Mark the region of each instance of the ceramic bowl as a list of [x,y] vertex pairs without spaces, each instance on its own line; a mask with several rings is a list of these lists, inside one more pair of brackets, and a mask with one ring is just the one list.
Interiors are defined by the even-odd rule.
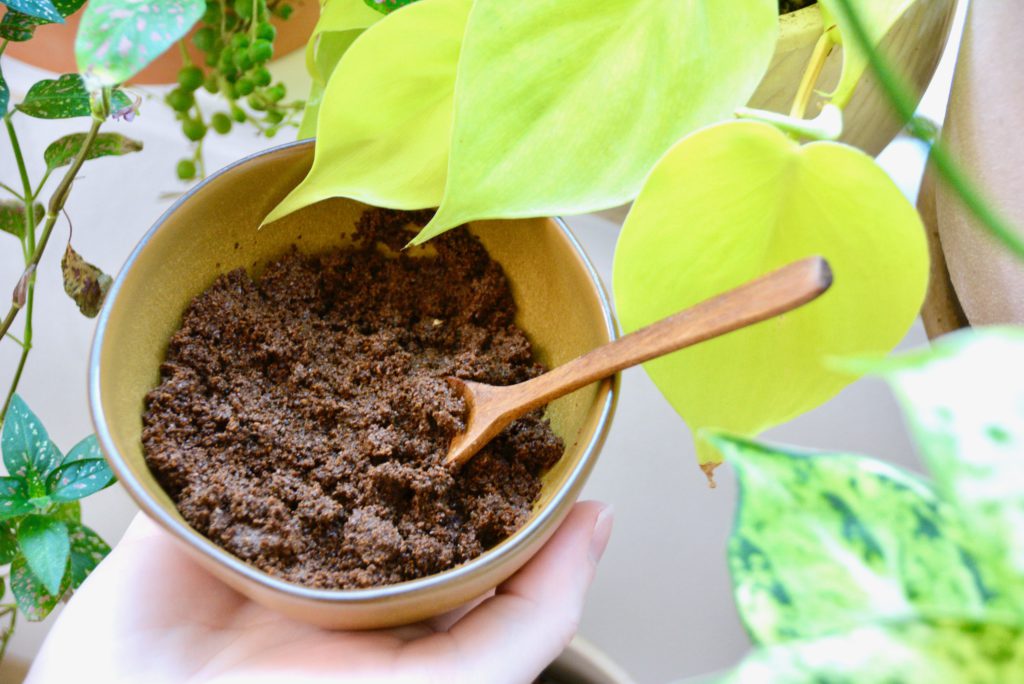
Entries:
[[[89,387],[91,408],[99,441],[121,483],[137,504],[212,573],[251,599],[291,617],[330,628],[367,629],[406,624],[446,612],[494,588],[521,567],[539,550],[571,508],[594,464],[608,428],[616,396],[616,380],[595,383],[551,404],[547,410],[553,428],[566,442],[566,454],[545,476],[541,495],[527,524],[512,537],[470,562],[443,573],[395,585],[357,590],[329,590],[309,588],[278,579],[248,564],[206,539],[184,521],[145,463],[141,435],[145,394],[159,383],[159,370],[170,336],[179,327],[186,305],[223,273],[242,267],[254,272],[295,245],[301,252],[317,252],[344,245],[365,205],[339,198],[319,203],[258,231],[260,220],[307,174],[313,159],[313,142],[303,141],[268,150],[233,164],[201,183],[181,199],[145,235],[114,282],[101,313],[91,353]],[[615,327],[606,294],[594,269],[566,225],[557,218],[478,222],[469,227],[506,271],[518,308],[516,323],[528,334],[539,359],[551,368],[615,338]]]

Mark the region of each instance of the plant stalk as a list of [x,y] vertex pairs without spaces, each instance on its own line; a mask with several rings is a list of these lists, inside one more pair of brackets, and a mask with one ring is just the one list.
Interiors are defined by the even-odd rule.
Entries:
[[792,118],[803,118],[810,99],[814,91],[814,87],[818,80],[826,60],[831,50],[832,40],[824,31],[816,43],[810,60],[803,76],[789,114]]
[[881,89],[900,119],[906,122],[909,134],[931,145],[930,158],[943,181],[956,193],[960,200],[980,224],[985,229],[1017,257],[1024,260],[1024,236],[1018,233],[1006,218],[996,211],[958,165],[942,143],[934,138],[934,129],[914,116],[916,103],[905,86],[886,60],[875,48],[850,0],[837,0],[848,17],[851,31],[851,36],[864,51]]

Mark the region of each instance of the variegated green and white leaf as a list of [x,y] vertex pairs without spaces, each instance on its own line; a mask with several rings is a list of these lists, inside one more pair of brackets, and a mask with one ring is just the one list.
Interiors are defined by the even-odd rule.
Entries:
[[1018,684],[1024,681],[1024,632],[1019,627],[937,618],[912,621],[866,625],[835,634],[758,649],[722,681],[728,684],[774,683],[797,684],[860,684],[864,683],[921,684]]
[[[35,118],[53,119],[70,118],[82,116],[90,116],[92,112],[89,93],[81,76],[77,74],[65,74],[56,79],[45,79],[32,85],[23,101],[15,107],[20,111]],[[114,90],[111,96],[111,106],[113,112],[131,106],[131,100],[122,90]]]
[[14,395],[3,425],[2,440],[3,460],[9,474],[30,480],[34,477],[43,480],[60,463],[63,456],[51,441],[44,426],[19,395]]
[[98,86],[113,86],[127,81],[180,39],[184,37],[205,11],[205,2],[201,0],[92,0],[86,7],[76,39],[75,50],[79,70]]
[[[979,328],[951,334],[935,342],[933,348],[873,365],[890,383],[905,412],[910,429],[941,494],[958,509],[975,537],[984,541],[991,555],[1007,562],[1018,582],[1007,582],[1002,591],[1015,593],[1024,620],[1024,587],[1017,587],[1024,576],[1024,330],[1017,328]],[[857,370],[871,369],[872,363],[862,363]]]
[[737,519],[729,545],[729,560],[739,612],[756,643],[768,644],[816,636],[883,619],[909,619],[937,612],[977,618],[1001,613],[993,588],[994,577],[970,547],[970,532],[964,529],[953,511],[925,482],[879,461],[854,455],[806,454],[776,448],[735,437],[714,434],[709,437],[736,468],[740,489]]
[[10,582],[12,592],[19,610],[29,621],[36,622],[43,620],[53,610],[65,588],[64,585],[56,596],[50,594],[29,569],[23,556],[19,556],[13,562],[11,567]]
[[95,568],[109,553],[111,549],[94,531],[84,525],[73,524],[69,526],[70,544],[70,583],[72,588],[78,588]]

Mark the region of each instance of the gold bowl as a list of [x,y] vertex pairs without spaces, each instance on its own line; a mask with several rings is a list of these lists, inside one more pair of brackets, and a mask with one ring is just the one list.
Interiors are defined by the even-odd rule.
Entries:
[[[158,382],[167,344],[189,302],[221,274],[241,267],[253,272],[294,246],[309,254],[344,245],[365,205],[338,198],[311,206],[258,231],[259,222],[307,173],[314,157],[312,140],[278,147],[237,162],[196,186],[161,217],[137,246],[113,284],[99,318],[90,361],[89,390],[92,413],[99,441],[122,485],[143,510],[172,535],[201,564],[232,587],[257,602],[293,618],[330,628],[369,629],[406,624],[446,612],[479,596],[506,580],[538,551],[568,513],[595,462],[610,423],[616,396],[616,379],[593,384],[551,404],[546,411],[553,427],[566,443],[565,456],[545,475],[540,497],[528,522],[514,535],[472,561],[442,573],[394,585],[356,590],[313,589],[278,579],[250,565],[211,542],[187,524],[146,465],[141,440],[144,397]],[[508,276],[518,308],[516,323],[529,335],[538,359],[551,368],[615,338],[611,308],[595,270],[567,227],[558,218],[477,222],[470,226]]]

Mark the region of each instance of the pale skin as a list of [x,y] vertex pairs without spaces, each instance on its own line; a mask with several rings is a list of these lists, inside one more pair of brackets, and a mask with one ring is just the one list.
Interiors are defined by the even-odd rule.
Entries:
[[487,597],[446,616],[412,626],[375,632],[333,632],[291,621],[246,599],[203,570],[162,530],[140,513],[114,551],[91,575],[58,617],[27,679],[27,684],[76,681],[169,683],[174,682],[230,684],[345,682],[412,682],[518,684],[531,681],[560,653],[575,632],[587,591],[611,533],[611,509],[596,502],[578,503],[553,537],[526,566]]

